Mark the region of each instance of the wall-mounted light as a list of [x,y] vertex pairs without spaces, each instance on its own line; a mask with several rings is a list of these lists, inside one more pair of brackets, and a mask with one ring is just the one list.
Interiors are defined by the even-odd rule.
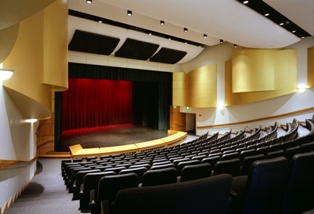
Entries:
[[2,62],[0,65],[0,80],[4,80],[9,79],[12,75],[14,71],[15,70],[7,69],[3,68]]
[[300,84],[299,86],[298,84],[298,92],[302,94],[302,93],[306,92],[305,91],[308,87],[305,85],[304,84]]
[[188,106],[186,106],[186,110],[189,110],[191,108]]
[[25,119],[25,122],[29,123],[33,123],[37,122],[37,119]]
[[223,43],[224,42],[221,38],[220,41],[220,43]]
[[127,10],[127,14],[128,16],[132,16],[132,11],[131,10]]
[[237,48],[237,44],[234,44],[234,48]]
[[173,106],[173,108],[177,108],[177,106]]
[[188,29],[186,28],[184,28],[184,32],[188,32]]
[[166,24],[165,23],[162,19],[160,22],[160,26],[161,24],[162,26]]
[[87,4],[91,4],[92,2],[92,0],[87,0],[86,2]]
[[204,33],[203,38],[207,38],[207,34],[205,34]]
[[219,102],[217,106],[218,109],[221,110],[225,107],[225,104],[221,102]]

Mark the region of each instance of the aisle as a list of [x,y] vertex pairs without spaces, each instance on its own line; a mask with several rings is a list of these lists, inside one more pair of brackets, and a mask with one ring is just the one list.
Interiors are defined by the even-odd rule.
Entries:
[[61,174],[61,160],[51,159],[39,159],[37,163],[38,167],[37,173],[28,187],[17,200],[13,203],[9,209],[7,209],[6,214],[48,214],[52,213],[57,214],[73,214],[82,213],[78,209],[79,205],[79,201],[72,201],[72,194],[67,193]]

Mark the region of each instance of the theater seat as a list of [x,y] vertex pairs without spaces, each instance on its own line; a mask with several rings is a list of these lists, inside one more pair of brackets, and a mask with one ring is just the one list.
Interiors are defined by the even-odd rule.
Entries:
[[167,168],[151,170],[146,171],[143,175],[142,182],[142,186],[153,186],[166,184],[175,183],[177,182],[177,170],[173,167],[169,167],[171,168]]
[[233,191],[240,193],[237,197],[234,197],[233,204],[234,213],[279,213],[281,204],[282,196],[284,188],[288,173],[288,161],[283,157],[277,157],[277,158],[261,160],[255,161],[251,166],[249,170],[248,176],[241,176],[233,178],[232,187]]
[[[128,214],[132,213],[141,214],[203,214],[208,213],[217,214],[226,213],[228,207],[232,178],[230,175],[223,174],[216,176],[190,181],[164,185],[160,186],[156,186],[125,189],[120,191],[117,195],[115,201],[115,214]],[[111,213],[107,210],[104,210],[106,207],[102,207],[103,213]]]
[[214,170],[213,175],[224,174],[226,173],[231,175],[234,176],[238,176],[240,172],[240,168],[241,164],[239,159],[231,159],[229,160],[224,160],[218,161],[214,167]]
[[135,173],[124,173],[126,174],[112,175],[108,175],[103,177],[99,180],[98,191],[94,190],[90,191],[90,203],[91,213],[94,214],[99,214],[100,212],[100,207],[101,201],[104,201],[108,207],[109,210],[112,205],[111,205],[114,201],[117,193],[121,190],[127,188],[138,187],[138,183],[139,179],[138,175]]
[[210,164],[208,163],[200,163],[202,164],[188,165],[184,166],[181,172],[180,181],[181,182],[183,182],[198,179],[209,177],[211,176],[211,172],[212,168]]
[[310,152],[304,153],[297,154],[293,156],[292,161],[291,175],[286,188],[283,200],[283,204],[282,207],[283,213],[289,214],[296,213],[302,213],[306,211],[314,209],[314,199],[313,195],[314,191],[314,152]]

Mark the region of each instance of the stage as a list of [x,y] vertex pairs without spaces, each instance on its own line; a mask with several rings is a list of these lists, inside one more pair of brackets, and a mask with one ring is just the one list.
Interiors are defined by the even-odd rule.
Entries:
[[60,147],[56,148],[56,152],[70,152],[69,146],[80,144],[83,148],[87,148],[108,147],[126,145],[139,143],[153,140],[163,138],[168,136],[168,130],[161,131],[156,129],[144,127],[136,126],[129,124],[124,125],[116,125],[103,127],[82,129],[78,130],[64,131],[60,137]]

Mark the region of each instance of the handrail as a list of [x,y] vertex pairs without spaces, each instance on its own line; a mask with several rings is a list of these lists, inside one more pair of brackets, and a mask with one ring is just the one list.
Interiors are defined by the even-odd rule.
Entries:
[[207,128],[212,128],[228,126],[243,124],[255,122],[272,119],[288,116],[292,116],[292,115],[309,111],[313,111],[314,109],[314,107],[310,107],[312,108],[308,108],[296,111],[291,112],[278,115],[270,116],[268,117],[258,118],[250,120],[243,121],[230,123],[221,124],[217,124],[204,126],[197,126],[196,128],[200,129]]

